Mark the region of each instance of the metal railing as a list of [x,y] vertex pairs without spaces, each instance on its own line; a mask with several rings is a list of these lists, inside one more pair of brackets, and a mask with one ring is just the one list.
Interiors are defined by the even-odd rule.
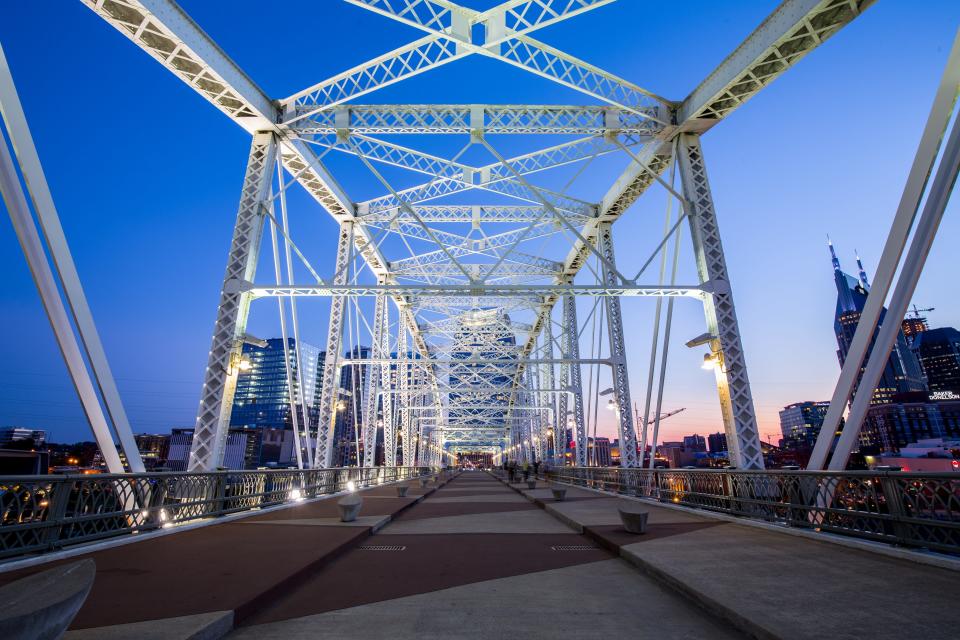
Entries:
[[919,473],[880,471],[817,472],[799,471],[665,470],[575,467],[557,467],[547,470],[547,479],[606,491],[795,527],[846,535],[905,546],[922,548],[952,554],[960,554],[960,473]]
[[187,522],[316,498],[346,490],[350,481],[360,488],[420,477],[433,471],[428,467],[353,467],[309,470],[224,471],[204,473],[177,473],[16,476],[0,477],[0,558],[52,551],[69,545],[174,526]]

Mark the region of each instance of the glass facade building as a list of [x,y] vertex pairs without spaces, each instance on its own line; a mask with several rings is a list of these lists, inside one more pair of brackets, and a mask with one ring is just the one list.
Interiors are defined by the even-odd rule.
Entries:
[[817,438],[830,405],[829,401],[805,401],[786,406],[779,412],[781,432],[785,441],[812,446]]
[[[244,343],[242,357],[250,363],[250,368],[239,373],[230,423],[231,428],[255,429],[259,428],[292,429],[291,401],[288,388],[283,341],[279,338],[267,339],[265,347]],[[323,370],[322,364],[324,355],[316,346],[301,342],[299,354],[303,361],[302,366],[298,363],[298,352],[294,338],[288,338],[289,359],[299,423],[301,431],[306,424],[313,435],[317,429],[319,399]]]
[[960,332],[950,326],[923,331],[913,338],[913,348],[919,359],[930,391],[936,392],[960,394]]

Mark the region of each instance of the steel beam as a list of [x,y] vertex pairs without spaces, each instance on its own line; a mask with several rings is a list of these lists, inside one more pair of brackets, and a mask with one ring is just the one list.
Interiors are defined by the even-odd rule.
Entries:
[[571,295],[564,295],[563,300],[563,322],[565,341],[565,352],[562,357],[567,361],[570,386],[573,398],[574,440],[576,449],[575,457],[577,466],[587,466],[587,438],[584,411],[580,363],[581,364],[579,340],[579,328],[575,297]]
[[242,290],[240,283],[251,280],[256,272],[264,221],[264,208],[270,188],[278,143],[271,132],[255,134],[252,142],[222,288],[215,326],[203,386],[188,467],[188,471],[212,471],[222,464],[239,370],[240,358],[252,294]]
[[[604,300],[607,322],[607,329],[611,360],[613,368],[613,384],[620,441],[620,458],[622,467],[637,467],[637,444],[633,418],[628,375],[627,357],[624,339],[622,315],[619,296],[607,296]],[[603,223],[599,229],[599,250],[609,264],[616,265],[611,223]],[[617,280],[616,274],[605,264],[602,268],[602,276],[606,284],[614,284]]]
[[[295,106],[294,115],[306,113],[310,115],[291,124],[290,131],[300,137],[356,134],[367,135],[390,134],[471,134],[476,133],[505,135],[597,135],[627,134],[647,139],[660,134],[664,127],[650,118],[608,106],[548,105],[344,105],[340,108],[316,111],[316,104],[304,104]],[[646,115],[656,116],[656,109]]]
[[381,378],[380,371],[382,365],[377,364],[373,361],[388,355],[382,352],[384,325],[384,312],[386,301],[385,294],[376,295],[371,340],[371,361],[367,367],[366,388],[362,415],[363,425],[363,444],[364,448],[363,467],[375,467],[375,453],[377,437],[377,406],[378,392]]
[[684,194],[689,203],[688,214],[698,272],[702,281],[714,282],[714,292],[703,301],[708,332],[716,337],[711,346],[715,365],[715,372],[722,413],[732,464],[741,469],[764,469],[764,463],[746,364],[717,220],[699,137],[693,133],[680,136],[678,159]]
[[[341,369],[340,365],[345,306],[345,297],[338,296],[332,298],[324,363],[323,368],[316,451],[314,462],[316,467],[327,468],[332,466],[337,408],[337,397],[340,387]],[[340,225],[336,256],[334,284],[342,285],[347,282],[351,260],[351,247],[353,243],[353,222],[345,222]]]
[[517,296],[521,297],[570,295],[612,297],[632,296],[637,297],[683,297],[702,298],[705,292],[714,291],[714,286],[710,283],[695,285],[666,286],[644,285],[621,285],[616,283],[607,285],[538,285],[534,284],[498,285],[421,285],[415,284],[375,285],[333,284],[303,285],[242,285],[240,289],[256,297],[293,296],[342,298],[348,296],[374,296],[385,293],[390,295],[426,297],[493,296],[502,297]]
[[875,0],[786,0],[685,99],[679,109],[678,122],[684,132],[704,132],[723,119],[825,41],[861,14]]

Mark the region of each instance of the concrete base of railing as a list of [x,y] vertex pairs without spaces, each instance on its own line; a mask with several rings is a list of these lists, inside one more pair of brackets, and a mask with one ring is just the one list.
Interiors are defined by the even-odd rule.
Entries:
[[61,637],[85,601],[93,584],[96,571],[94,560],[86,559],[81,561],[47,570],[10,583],[0,588],[0,639],[13,640],[55,639]]
[[339,500],[337,504],[340,515],[341,522],[352,522],[356,520],[362,506],[363,499],[359,494],[353,493]]
[[637,534],[644,534],[647,530],[647,524],[649,516],[649,511],[640,508],[638,504],[634,502],[625,500],[620,500],[618,507],[619,516],[625,530],[630,533]]

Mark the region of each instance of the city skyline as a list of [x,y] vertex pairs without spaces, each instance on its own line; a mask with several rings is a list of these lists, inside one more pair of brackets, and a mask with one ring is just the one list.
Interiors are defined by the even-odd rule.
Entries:
[[[858,249],[869,270],[875,265],[948,49],[958,9],[945,2],[908,10],[905,3],[879,3],[836,40],[825,45],[706,137],[704,145],[725,243],[763,439],[779,431],[778,411],[791,402],[828,399],[838,372],[831,323],[833,300],[830,268],[824,256],[825,234],[830,233],[846,265]],[[110,75],[127,74],[141,101],[163,100],[169,122],[149,122],[154,155],[123,165],[136,140],[128,133],[146,113],[136,104],[102,117],[103,105],[78,105],[71,117],[96,122],[99,164],[81,162],[84,148],[95,143],[67,140],[56,127],[33,131],[135,432],[157,432],[192,425],[247,144],[245,135],[142,55],[125,57],[108,69],[94,69],[78,61],[54,61],[15,32],[39,8],[17,7],[0,32],[31,123],[64,115],[50,97],[54,84],[82,84],[111,103]],[[0,422],[45,429],[60,441],[91,439],[10,225],[0,225],[0,263],[12,283],[0,302],[4,334],[25,337],[8,345],[0,410]],[[681,343],[704,330],[699,306],[681,302],[677,307],[664,410],[687,406],[687,411],[663,423],[660,440],[674,440],[691,433],[710,434],[722,429],[712,376],[698,369],[703,350],[685,350]],[[960,304],[950,296],[948,243],[960,230],[951,206],[915,298],[919,304],[938,308],[930,317],[931,327],[960,325]],[[682,98],[703,73],[694,60],[679,56],[676,77],[642,66],[642,50],[632,63],[617,59],[618,49],[592,50],[577,53],[671,97]],[[624,309],[634,399],[642,407],[652,302],[626,299]],[[129,44],[76,5],[51,21],[66,45],[78,38],[104,56]],[[619,257],[628,267],[647,256],[633,255],[625,238],[652,237],[661,222],[663,199],[661,194],[640,203],[617,224]],[[262,65],[213,8],[187,1],[184,6],[260,82],[271,80]],[[294,86],[305,77],[321,77],[385,49],[411,32],[389,26],[381,43],[369,43],[281,81]],[[718,51],[727,51],[770,11],[775,3],[726,10]],[[606,24],[603,9],[551,32],[551,39],[564,44],[580,30]],[[275,317],[265,311],[251,317],[251,332],[265,339],[277,336]],[[211,177],[203,185],[190,178],[201,161],[182,152],[201,136],[213,142],[203,142],[202,164]],[[413,90],[439,78],[457,78],[473,61],[418,78]],[[158,309],[153,291],[134,290],[134,286],[171,287],[178,300]],[[709,22],[722,10],[705,7],[689,27],[710,35]],[[869,107],[896,95],[898,123],[891,127],[889,113]],[[318,313],[304,340],[322,345],[325,324]],[[878,28],[903,39],[903,51],[879,46]],[[361,11],[338,7],[329,19],[368,20]],[[333,241],[326,239],[316,263],[328,265]],[[332,237],[333,225],[324,218],[311,231]],[[602,422],[599,436],[615,437],[612,421]],[[508,88],[516,90],[520,76],[505,72]],[[91,214],[104,222],[91,232],[85,223]],[[390,95],[409,98],[411,89],[398,89]],[[65,29],[71,20],[81,25],[77,34]],[[272,93],[283,94],[287,86],[265,86]],[[554,93],[549,99],[562,103],[568,94]]]

